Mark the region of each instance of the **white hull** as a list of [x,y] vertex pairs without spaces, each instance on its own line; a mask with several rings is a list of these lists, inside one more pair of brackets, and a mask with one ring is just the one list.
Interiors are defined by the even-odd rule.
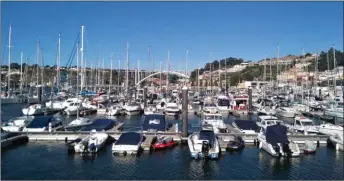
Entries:
[[[83,139],[78,143],[74,146],[74,149],[76,153],[80,153],[84,152],[84,144],[88,144],[88,150],[86,151],[92,152],[92,149],[89,147],[93,144],[95,147],[94,152],[98,152],[105,144],[108,137],[108,134],[104,133],[96,133],[93,135],[90,135],[88,136]],[[93,136],[94,139],[91,139],[92,136]]]
[[138,152],[140,148],[140,146],[138,145],[117,145],[113,144],[112,147],[112,153],[115,154],[126,155],[124,154],[129,155],[136,155]]
[[22,109],[22,113],[27,116],[31,116],[44,114],[44,112],[42,108],[34,108],[30,106],[31,107],[25,108]]
[[293,112],[279,110],[277,111],[277,115],[288,118],[292,118],[295,117],[295,113]]
[[[282,146],[280,146],[280,152],[276,152],[272,145],[267,142],[266,141],[263,136],[258,136],[259,144],[259,148],[264,150],[270,154],[271,155],[275,157],[284,156],[282,157],[287,156],[287,154],[283,152]],[[291,149],[292,153],[291,157],[296,157],[300,155],[301,153],[299,148],[297,144],[298,143],[292,142],[289,143],[289,148]]]
[[344,140],[342,139],[340,139],[340,137],[331,136],[329,139],[335,147],[337,149],[335,150],[344,151],[344,146],[343,148]]
[[[193,139],[195,139],[196,133],[194,133],[188,137],[188,145],[190,153],[192,158],[200,158],[204,157],[203,153],[202,153],[201,149],[197,149],[194,147],[194,143]],[[209,150],[209,156],[210,158],[215,159],[219,158],[220,149],[219,148],[219,144],[217,139],[215,139],[215,147]]]

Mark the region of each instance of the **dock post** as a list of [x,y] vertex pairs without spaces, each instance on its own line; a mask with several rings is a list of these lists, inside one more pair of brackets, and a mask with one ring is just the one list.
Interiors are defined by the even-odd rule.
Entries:
[[182,137],[187,137],[188,135],[188,89],[185,85],[182,89]]
[[250,115],[252,112],[252,89],[253,88],[249,87],[248,92],[249,99],[248,112]]
[[134,88],[134,94],[136,100],[137,98],[137,87]]
[[147,86],[145,86],[143,92],[143,98],[144,104],[144,108],[146,108],[147,100]]
[[321,97],[321,88],[319,88],[319,97]]
[[38,103],[41,103],[42,101],[42,89],[40,87],[37,89],[37,93]]

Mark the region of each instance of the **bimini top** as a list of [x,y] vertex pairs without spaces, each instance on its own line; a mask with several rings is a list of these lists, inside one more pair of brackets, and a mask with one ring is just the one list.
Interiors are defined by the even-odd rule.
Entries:
[[157,131],[166,131],[166,123],[165,116],[161,114],[153,114],[149,115],[146,115],[144,119],[143,128],[142,126],[143,131],[147,131],[151,129],[153,129]]
[[54,121],[55,118],[52,116],[38,116],[40,117],[36,117],[25,127],[28,128],[41,128],[49,126],[49,123],[53,121]]
[[266,141],[272,145],[275,146],[278,144],[276,143],[289,143],[289,141],[287,135],[287,127],[286,127],[282,125],[277,124],[277,125],[268,126],[266,130]]
[[210,130],[201,130],[198,135],[198,140],[204,140],[208,141],[211,146],[214,145],[215,137],[214,131]]
[[134,132],[124,132],[126,133],[122,133],[118,140],[115,143],[115,145],[138,145],[139,143],[142,139],[142,134]]
[[259,128],[257,124],[256,123],[256,122],[248,120],[235,120],[234,122],[237,126],[239,128],[243,130],[254,130],[255,132],[259,131]]
[[82,129],[80,130],[83,131],[90,131],[94,129],[94,130],[99,131],[108,130],[114,127],[115,126],[115,122],[113,120],[109,119],[96,119],[94,122],[89,125],[88,125]]

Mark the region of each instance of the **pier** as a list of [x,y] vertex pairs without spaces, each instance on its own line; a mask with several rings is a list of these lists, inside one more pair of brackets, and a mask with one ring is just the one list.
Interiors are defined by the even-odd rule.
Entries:
[[27,135],[19,134],[19,135],[11,137],[6,139],[2,139],[1,142],[1,149],[4,149],[10,146],[15,145],[20,143],[24,143],[28,142],[28,137]]

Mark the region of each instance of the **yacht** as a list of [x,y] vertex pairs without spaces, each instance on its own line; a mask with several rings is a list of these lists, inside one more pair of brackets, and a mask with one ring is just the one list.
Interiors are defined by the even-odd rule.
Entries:
[[205,113],[202,118],[201,124],[204,125],[208,125],[208,124],[212,125],[215,133],[227,132],[227,125],[224,123],[222,114],[217,113],[213,114],[210,113],[208,114]]
[[141,113],[141,109],[140,105],[135,102],[132,102],[128,104],[123,107],[125,111],[126,114],[131,116],[132,115],[139,115]]
[[294,109],[290,107],[278,107],[276,110],[276,114],[279,116],[289,118],[294,118],[296,114],[296,113],[295,109]]
[[71,103],[70,103],[64,111],[68,116],[76,116],[78,112],[80,112],[86,109],[82,106],[82,104],[78,102],[73,102]]
[[113,143],[112,148],[112,153],[114,154],[131,155],[135,155],[140,151],[142,142],[143,142],[144,138],[142,134],[141,133],[131,132],[125,132],[121,134],[121,135],[115,143]]
[[80,130],[81,128],[91,124],[94,122],[88,118],[82,117],[78,117],[78,118],[69,123],[68,125],[63,128],[67,131],[69,131]]
[[180,110],[178,104],[173,102],[169,102],[171,103],[167,103],[167,104],[164,111],[166,115],[173,116],[179,115],[181,111]]
[[344,118],[344,111],[343,106],[339,106],[339,104],[337,107],[330,109],[325,109],[324,114],[324,115],[328,116],[332,116],[343,120]]
[[218,110],[215,104],[213,103],[205,103],[202,109],[202,112],[203,114],[208,113],[218,113]]
[[259,148],[264,150],[273,156],[278,157],[286,157],[299,156],[300,154],[300,150],[297,143],[296,142],[292,142],[288,140],[287,131],[287,127],[284,126],[279,124],[268,126],[266,127],[268,128],[261,128],[260,132],[259,132],[257,137],[259,142]]
[[56,118],[52,116],[39,116],[37,117],[36,117],[28,124],[23,128],[23,132],[37,132],[52,131],[52,129],[62,125],[62,121],[58,118]]
[[339,125],[337,125],[329,123],[327,123],[319,125],[319,133],[326,135],[333,136],[337,134],[343,134],[343,126]]
[[217,102],[217,108],[220,113],[223,113],[228,114],[231,109],[230,108],[230,101],[228,97],[226,96],[220,95],[219,97],[218,95]]
[[29,107],[24,107],[22,110],[23,115],[30,116],[42,115],[46,112],[48,108],[45,106],[41,104],[36,104],[32,105],[27,106]]
[[103,148],[108,138],[109,137],[107,133],[103,132],[98,132],[94,129],[93,129],[90,134],[81,140],[81,141],[74,145],[74,149],[76,153],[94,153],[98,152],[101,148]]
[[329,141],[333,144],[336,149],[337,150],[344,151],[343,143],[344,145],[343,133],[341,134],[337,134],[330,136]]
[[210,125],[203,125],[200,131],[192,134],[188,137],[188,145],[191,155],[191,157],[195,159],[209,157],[207,158],[215,159],[219,158],[220,149],[219,144],[219,143],[216,137],[212,126]]
[[258,118],[258,122],[256,124],[260,127],[266,129],[267,127],[267,126],[279,124],[283,124],[283,121],[278,119],[277,117],[271,116],[259,116]]
[[319,133],[319,127],[314,125],[312,120],[304,117],[300,117],[298,116],[294,118],[294,123],[291,129],[295,131],[304,133],[305,135],[310,134],[315,134]]
[[17,132],[22,131],[22,130],[25,126],[26,125],[34,118],[32,117],[23,116],[21,117],[17,117],[13,118],[6,122],[2,124],[1,128],[5,131],[10,132]]
[[48,107],[55,110],[61,110],[65,108],[64,105],[65,100],[63,99],[58,99],[56,100],[51,100],[45,103],[46,107]]

